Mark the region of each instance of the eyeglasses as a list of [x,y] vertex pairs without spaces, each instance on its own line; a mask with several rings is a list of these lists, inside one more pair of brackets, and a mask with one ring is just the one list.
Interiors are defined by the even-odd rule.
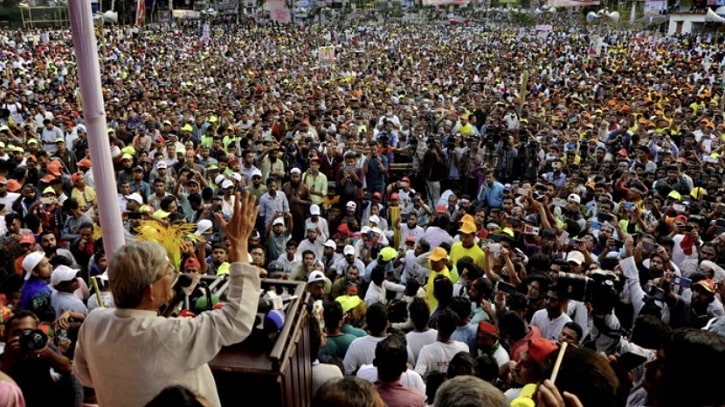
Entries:
[[173,286],[177,281],[179,277],[179,273],[171,263],[169,263],[166,268],[166,272],[160,275],[153,283],[160,281],[162,279],[167,276],[170,276],[171,280],[171,285]]

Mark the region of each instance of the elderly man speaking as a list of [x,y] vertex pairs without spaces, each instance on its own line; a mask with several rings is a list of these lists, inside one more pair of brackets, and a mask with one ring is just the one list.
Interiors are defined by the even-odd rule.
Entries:
[[166,318],[159,316],[157,310],[172,298],[176,273],[162,247],[156,243],[145,241],[134,242],[121,247],[110,259],[108,270],[113,295],[117,308],[96,310],[88,315],[80,330],[75,354],[73,370],[82,384],[95,389],[99,405],[106,407],[142,407],[168,385],[183,385],[205,397],[215,406],[221,406],[211,371],[207,364],[223,346],[240,342],[250,334],[256,313],[260,289],[259,271],[248,263],[247,243],[257,217],[255,197],[245,192],[242,198],[237,194],[233,216],[227,224],[221,217],[216,217],[230,243],[230,286],[226,303],[222,308],[204,313],[194,318]]

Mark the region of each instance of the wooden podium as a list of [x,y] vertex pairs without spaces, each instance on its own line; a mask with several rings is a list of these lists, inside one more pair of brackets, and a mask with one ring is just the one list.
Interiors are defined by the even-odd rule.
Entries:
[[248,405],[252,397],[259,400],[258,404],[268,407],[309,407],[311,399],[311,386],[312,364],[310,358],[310,345],[307,304],[309,296],[305,288],[305,282],[264,279],[261,286],[267,290],[274,286],[278,292],[285,288],[292,295],[298,296],[288,304],[283,327],[276,336],[270,337],[262,331],[255,330],[245,341],[239,344],[223,348],[209,364],[214,375],[222,406],[233,406]]

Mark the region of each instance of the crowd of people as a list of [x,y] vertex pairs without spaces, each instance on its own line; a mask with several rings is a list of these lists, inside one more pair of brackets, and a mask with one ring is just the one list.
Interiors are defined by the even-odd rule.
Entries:
[[[74,405],[97,399],[102,406],[160,405],[184,398],[219,405],[207,363],[222,346],[241,341],[252,329],[260,277],[304,281],[312,298],[313,406],[522,406],[721,406],[725,401],[715,373],[701,367],[704,359],[719,367],[725,362],[725,178],[725,125],[722,94],[723,38],[715,33],[667,37],[658,33],[610,30],[582,25],[576,16],[554,15],[551,30],[498,22],[461,25],[261,26],[249,21],[212,26],[207,33],[197,26],[103,27],[98,43],[106,117],[108,138],[117,179],[95,180],[70,31],[8,31],[0,33],[0,237],[3,341],[1,396],[27,406]],[[114,182],[124,225],[99,225],[96,184]],[[161,320],[155,312],[171,299],[178,271],[190,277],[185,311]],[[197,283],[205,275],[231,280],[234,288],[220,304]],[[217,335],[177,345],[191,356],[171,361],[162,350],[214,325]],[[123,227],[128,244],[116,253],[103,252],[103,230]]]

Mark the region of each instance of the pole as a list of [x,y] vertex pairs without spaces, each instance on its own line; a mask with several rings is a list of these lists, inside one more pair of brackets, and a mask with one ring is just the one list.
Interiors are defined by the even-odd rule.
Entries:
[[99,221],[104,233],[103,242],[106,253],[112,254],[125,243],[120,210],[117,199],[117,194],[115,186],[115,175],[107,133],[107,126],[103,98],[101,91],[100,71],[96,38],[92,16],[90,1],[68,1],[73,43],[78,68],[79,82],[83,103],[83,114],[88,134],[89,153],[90,153],[98,200]]

